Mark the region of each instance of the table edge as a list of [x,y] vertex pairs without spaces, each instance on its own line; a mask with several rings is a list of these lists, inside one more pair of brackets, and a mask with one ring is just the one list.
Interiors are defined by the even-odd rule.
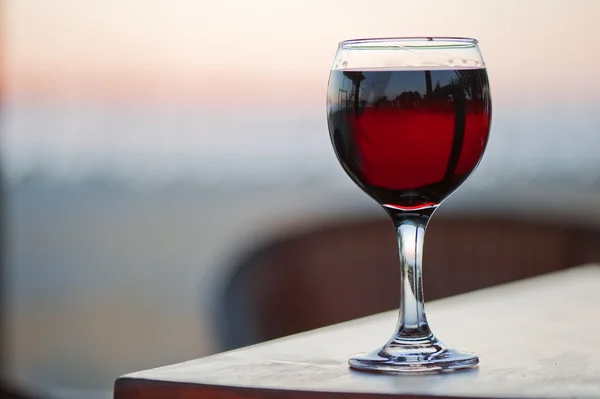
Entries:
[[[295,389],[287,389],[224,385],[213,385],[197,383],[152,380],[143,378],[120,377],[115,381],[113,399],[138,399],[146,397],[153,399],[179,399],[190,398],[189,393],[193,391],[194,397],[216,399],[304,399],[312,399],[380,399],[385,398],[408,399],[458,399],[462,398],[475,399],[490,399],[489,397],[473,396],[459,396],[437,395],[378,393],[335,391],[306,391]],[[496,397],[493,399],[533,399],[531,398],[509,396],[511,397]],[[144,395],[145,390],[151,391],[151,395]],[[541,397],[537,399],[545,399]]]

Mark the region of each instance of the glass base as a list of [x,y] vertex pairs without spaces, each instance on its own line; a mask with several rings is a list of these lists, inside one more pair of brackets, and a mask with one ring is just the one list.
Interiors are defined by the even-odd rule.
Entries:
[[393,341],[384,347],[370,353],[358,355],[349,360],[350,368],[367,371],[395,373],[431,373],[446,372],[476,367],[480,361],[476,354],[459,352],[446,347],[434,337],[425,342]]

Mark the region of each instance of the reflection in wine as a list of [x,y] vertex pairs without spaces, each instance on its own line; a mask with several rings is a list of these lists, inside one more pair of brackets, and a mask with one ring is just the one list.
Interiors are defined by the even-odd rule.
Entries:
[[332,71],[329,86],[328,120],[331,138],[337,155],[345,170],[356,183],[373,198],[385,206],[402,209],[415,209],[438,205],[466,180],[478,164],[487,143],[491,114],[489,88],[485,69],[392,70]]

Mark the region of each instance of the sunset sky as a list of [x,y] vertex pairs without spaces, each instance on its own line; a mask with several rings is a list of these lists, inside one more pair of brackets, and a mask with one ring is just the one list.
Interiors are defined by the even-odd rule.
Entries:
[[18,180],[37,171],[69,179],[96,174],[155,179],[159,176],[203,176],[211,182],[237,173],[242,180],[272,174],[340,172],[329,142],[325,113],[327,80],[339,41],[352,38],[394,36],[465,36],[478,38],[488,70],[492,95],[493,115],[491,142],[480,170],[484,174],[504,174],[507,181],[525,172],[563,173],[569,167],[576,176],[580,168],[596,173],[600,118],[600,42],[597,37],[600,0],[507,0],[503,1],[457,0],[404,1],[400,0],[269,0],[102,0],[4,0],[2,12],[3,45],[1,81],[2,107],[0,147],[7,174]]
[[600,63],[600,47],[597,38],[600,2],[593,0],[561,1],[501,1],[457,0],[406,1],[322,0],[305,1],[257,0],[250,1],[154,0],[107,0],[99,2],[88,0],[4,0],[5,75],[2,86],[8,94],[26,93],[59,98],[65,96],[123,98],[137,100],[191,99],[215,105],[234,104],[320,103],[324,101],[324,89],[337,44],[340,40],[361,37],[430,35],[478,37],[489,70],[495,101],[512,101],[511,93],[518,89],[578,94],[589,84],[600,86],[598,78],[591,81],[593,71]]

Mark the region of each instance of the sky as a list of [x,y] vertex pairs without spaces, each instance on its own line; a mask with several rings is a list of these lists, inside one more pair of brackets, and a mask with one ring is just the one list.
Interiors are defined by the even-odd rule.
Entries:
[[54,0],[50,3],[31,0],[4,0],[5,41],[3,92],[8,93],[32,93],[43,97],[60,98],[68,96],[142,100],[190,100],[220,106],[226,104],[259,105],[321,102],[338,41],[360,37],[432,35],[477,37],[488,67],[493,91],[508,97],[518,89],[556,92],[557,87],[568,92],[580,92],[586,85],[599,83],[586,81],[600,62],[600,46],[597,42],[597,17],[600,13],[600,2],[592,0],[558,1],[545,0],[517,1],[438,0],[424,1],[291,0],[217,1],[191,0]]
[[339,171],[329,142],[325,114],[327,80],[339,41],[352,38],[406,36],[464,36],[477,38],[488,69],[493,102],[492,135],[480,170],[505,173],[507,181],[530,171],[533,176],[542,171],[578,173],[581,168],[589,171],[592,182],[600,169],[595,149],[600,145],[600,80],[595,73],[600,62],[600,43],[597,39],[600,0],[506,0],[502,1],[448,0],[342,0],[102,0],[3,0],[2,5],[2,45],[0,92],[2,103],[0,149],[8,176],[17,180],[38,171],[77,181],[88,174],[99,173],[146,179],[175,176],[201,175],[212,181],[237,173],[241,180],[260,175]]

